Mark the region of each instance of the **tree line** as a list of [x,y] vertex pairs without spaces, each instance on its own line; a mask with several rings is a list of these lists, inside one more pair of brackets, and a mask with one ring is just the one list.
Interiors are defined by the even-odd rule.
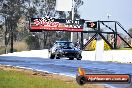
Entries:
[[[0,30],[0,46],[4,46],[7,45],[10,49],[11,41],[11,37],[13,37],[13,42],[25,42],[28,46],[28,48],[29,50],[34,49],[39,49],[48,48],[57,40],[70,40],[70,32],[54,31],[33,32],[30,32],[29,29],[29,22],[30,18],[35,17],[41,17],[45,16],[54,17],[65,19],[65,18],[70,19],[71,19],[71,11],[65,12],[61,11],[57,11],[55,10],[55,6],[56,0],[1,0],[0,3],[1,3],[0,10],[0,14],[4,19],[4,20],[1,25]],[[83,1],[81,0],[75,0],[76,4],[75,5],[75,19],[79,19],[80,17],[79,12],[78,14],[78,9],[82,4],[83,6]],[[14,46],[15,48],[15,45]]]

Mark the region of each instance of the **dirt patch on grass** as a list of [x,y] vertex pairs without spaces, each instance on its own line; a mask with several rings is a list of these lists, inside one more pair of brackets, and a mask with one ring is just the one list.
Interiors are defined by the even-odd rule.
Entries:
[[104,85],[92,84],[86,84],[82,86],[81,86],[78,85],[75,79],[76,78],[74,78],[67,76],[55,74],[48,73],[46,72],[42,72],[30,70],[25,69],[21,68],[19,68],[11,66],[0,65],[0,70],[9,71],[13,71],[28,75],[30,78],[30,76],[33,77],[47,78],[50,79],[50,78],[59,80],[63,81],[67,83],[73,83],[77,85],[80,87],[77,88],[109,88],[105,86]]

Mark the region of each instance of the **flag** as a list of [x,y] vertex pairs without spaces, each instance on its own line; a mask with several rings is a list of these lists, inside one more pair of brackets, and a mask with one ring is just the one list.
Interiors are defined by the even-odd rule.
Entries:
[[54,8],[58,11],[71,11],[72,9],[72,0],[56,0],[56,8]]

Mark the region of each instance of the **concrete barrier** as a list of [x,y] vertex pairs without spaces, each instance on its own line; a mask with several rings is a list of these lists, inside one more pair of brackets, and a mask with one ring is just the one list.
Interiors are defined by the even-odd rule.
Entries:
[[44,49],[42,50],[35,50],[27,51],[17,52],[5,54],[1,55],[2,56],[12,56],[25,57],[37,57],[44,58],[48,58],[48,49]]
[[[111,61],[115,62],[116,60],[116,62],[127,63],[132,63],[132,50],[111,50],[107,51],[104,51],[103,56],[103,58],[99,60],[102,61]],[[96,55],[95,51],[82,51],[82,54],[83,60],[89,60],[96,61]]]
[[[96,57],[96,52],[94,51],[82,51],[82,60],[86,60],[97,61],[111,61],[115,62],[128,63],[132,63],[132,50],[111,50],[107,51],[104,51],[103,56],[104,57],[97,60]],[[44,58],[48,58],[48,49],[45,49],[41,50],[35,50],[27,51],[17,52],[0,55],[3,56],[11,56],[26,57],[37,57]]]

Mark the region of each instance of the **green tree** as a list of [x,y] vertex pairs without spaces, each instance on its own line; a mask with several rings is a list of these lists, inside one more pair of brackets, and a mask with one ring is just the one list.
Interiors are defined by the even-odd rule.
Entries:
[[[14,40],[17,41],[21,41],[25,39],[26,39],[26,41],[29,45],[30,46],[35,41],[30,41],[31,37],[30,35],[34,34],[36,38],[35,42],[37,42],[37,45],[35,46],[42,48],[46,48],[50,46],[54,41],[59,39],[62,38],[64,40],[69,40],[70,33],[68,32],[62,32],[48,31],[44,31],[40,33],[36,32],[34,33],[30,33],[28,28],[29,21],[31,17],[41,17],[45,16],[54,17],[63,18],[67,18],[71,19],[71,12],[55,11],[55,6],[56,0],[5,0],[7,1],[3,0],[1,1],[2,5],[2,10],[1,8],[0,13],[2,13],[6,15],[7,17],[6,22],[8,22],[7,31],[9,34],[11,30],[11,28],[13,28],[14,36]],[[83,3],[82,0],[75,0],[76,3],[75,8],[75,19],[79,19],[80,17],[80,15],[78,13],[78,9],[82,4]],[[22,26],[20,22],[20,19],[23,17],[25,17],[25,26]],[[65,14],[69,13],[68,16]],[[32,49],[32,47],[29,48]],[[12,26],[14,27],[11,27]],[[9,36],[10,38],[10,35]]]
[[128,31],[131,36],[132,36],[132,29],[131,27]]
[[38,43],[38,39],[37,36],[33,35],[32,35],[28,36],[28,38],[26,39],[26,43],[27,43],[29,47],[27,48],[32,49],[40,49],[40,47]]

